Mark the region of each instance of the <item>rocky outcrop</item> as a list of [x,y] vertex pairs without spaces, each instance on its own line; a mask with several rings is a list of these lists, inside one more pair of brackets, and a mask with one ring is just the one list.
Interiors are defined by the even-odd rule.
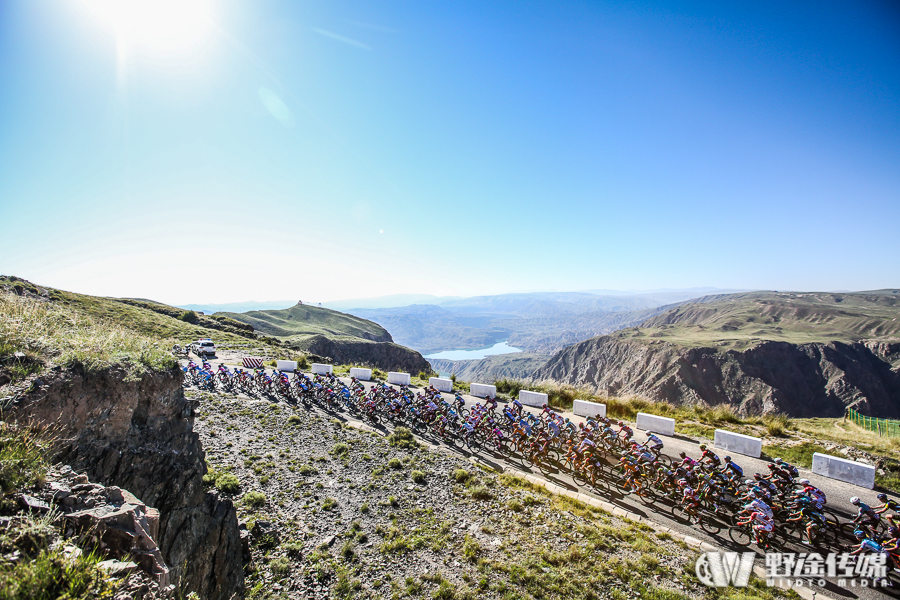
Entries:
[[159,511],[159,532],[157,540],[164,560],[170,570],[169,578],[182,596],[194,591],[205,599],[223,600],[243,596],[243,577],[240,540],[235,509],[231,500],[203,490],[202,478],[206,471],[205,458],[198,436],[193,430],[194,405],[184,397],[179,369],[135,377],[122,368],[113,368],[95,372],[79,369],[65,371],[55,368],[33,382],[31,391],[19,397],[7,413],[6,419],[48,425],[58,441],[58,459],[85,473],[93,480],[125,489]]
[[900,343],[873,342],[792,344],[784,342],[765,342],[743,351],[733,350],[722,352],[714,348],[688,348],[661,341],[639,341],[603,336],[573,345],[559,352],[531,378],[592,387],[602,394],[623,396],[636,395],[677,404],[734,404],[742,414],[780,413],[798,417],[840,417],[850,405],[871,417],[900,418],[900,372],[894,366],[900,358]]
[[313,337],[306,345],[304,349],[315,354],[326,357],[337,363],[374,367],[386,370],[397,370],[416,374],[421,371],[431,372],[431,366],[425,358],[418,352],[391,342],[375,342],[343,340],[334,340],[321,335]]

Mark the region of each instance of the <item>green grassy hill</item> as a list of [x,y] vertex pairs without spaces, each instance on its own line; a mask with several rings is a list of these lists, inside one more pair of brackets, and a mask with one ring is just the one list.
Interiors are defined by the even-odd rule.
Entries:
[[162,341],[183,344],[205,336],[225,343],[246,343],[248,338],[255,338],[252,328],[245,324],[227,319],[194,314],[175,307],[147,300],[107,298],[74,293],[38,285],[16,277],[0,276],[0,289],[21,296],[28,296],[62,306],[88,318],[98,321],[116,323],[143,335]]
[[292,342],[300,342],[321,334],[333,340],[364,340],[376,342],[393,342],[391,335],[382,327],[370,321],[330,309],[299,304],[287,309],[279,310],[254,311],[246,313],[230,313],[226,312],[216,313],[213,318],[222,317],[248,324],[261,333]]
[[839,341],[848,343],[862,340],[889,341],[900,339],[900,290],[881,290],[871,292],[827,293],[756,292],[705,297],[679,306],[645,321],[639,326],[614,333],[613,337],[660,340],[687,347],[714,347],[728,349],[744,349],[755,346],[764,341],[780,341],[798,344]]

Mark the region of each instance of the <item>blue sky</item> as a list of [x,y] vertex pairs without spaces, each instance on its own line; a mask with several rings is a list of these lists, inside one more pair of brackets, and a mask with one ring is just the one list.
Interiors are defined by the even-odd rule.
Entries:
[[900,207],[900,9],[892,2],[826,3],[455,2],[131,1],[131,13],[111,13],[109,0],[0,1],[0,272],[75,291],[182,303],[299,298],[323,301],[401,293],[468,295],[538,290],[689,288],[697,286],[808,290],[898,288]]

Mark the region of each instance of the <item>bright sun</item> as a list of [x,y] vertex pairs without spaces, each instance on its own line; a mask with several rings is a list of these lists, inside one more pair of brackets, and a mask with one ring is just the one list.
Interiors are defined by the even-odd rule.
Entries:
[[211,0],[82,0],[88,9],[106,26],[112,30],[121,49],[140,49],[168,54],[185,52],[200,44],[209,32],[211,24]]

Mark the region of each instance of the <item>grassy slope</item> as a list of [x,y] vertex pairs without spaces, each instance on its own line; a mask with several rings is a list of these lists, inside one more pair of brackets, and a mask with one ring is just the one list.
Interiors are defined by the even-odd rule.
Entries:
[[[89,367],[97,367],[127,361],[141,369],[169,368],[175,363],[167,349],[174,343],[184,344],[202,337],[213,338],[218,345],[238,344],[269,345],[264,341],[204,326],[204,324],[219,327],[223,324],[204,316],[194,325],[169,315],[184,312],[177,308],[150,302],[89,296],[39,286],[26,281],[0,276],[0,371],[4,371],[15,381],[40,370],[51,363],[65,365],[79,363]],[[25,352],[26,358],[20,360],[12,358],[15,352]]]
[[756,292],[703,298],[696,302],[679,306],[646,321],[641,326],[614,333],[614,337],[665,341],[689,347],[709,346],[727,349],[746,349],[768,340],[801,344],[805,343],[837,341],[852,342],[864,339],[884,341],[900,339],[900,294],[894,289],[875,292],[839,293],[806,293]]
[[280,310],[254,311],[245,313],[216,313],[216,316],[224,316],[253,326],[256,330],[268,335],[289,340],[295,340],[317,335],[324,335],[332,339],[362,339],[374,341],[391,341],[390,335],[385,329],[371,321],[329,309],[304,305],[296,305],[288,309]]

